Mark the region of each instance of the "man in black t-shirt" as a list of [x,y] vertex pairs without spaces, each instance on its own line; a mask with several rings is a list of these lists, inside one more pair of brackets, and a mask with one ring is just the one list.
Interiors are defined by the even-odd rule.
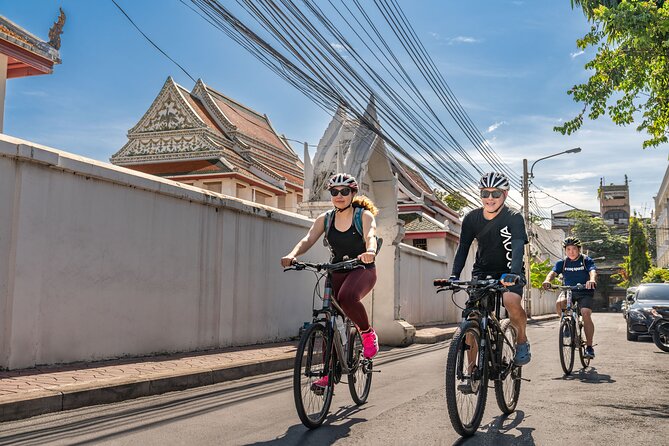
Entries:
[[531,354],[526,335],[527,315],[521,304],[523,288],[525,284],[523,261],[524,246],[528,240],[522,215],[504,205],[509,190],[509,182],[504,174],[492,172],[482,176],[479,185],[482,207],[469,212],[463,220],[459,246],[453,262],[452,279],[458,279],[464,267],[470,247],[475,238],[479,243],[472,275],[484,279],[488,276],[500,280],[509,290],[503,294],[503,302],[517,335],[517,347],[514,362],[518,365],[525,365],[531,360]]

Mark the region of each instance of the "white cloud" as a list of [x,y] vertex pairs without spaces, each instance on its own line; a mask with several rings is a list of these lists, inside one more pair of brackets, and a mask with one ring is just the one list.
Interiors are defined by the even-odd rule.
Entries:
[[573,59],[584,54],[585,51],[583,50],[580,51],[572,53],[570,53],[571,58]]
[[600,174],[593,172],[578,172],[574,173],[560,174],[553,176],[554,181],[568,182],[566,183],[573,183],[581,181],[585,179],[599,177]]
[[502,125],[506,124],[506,122],[504,121],[498,121],[500,122],[495,122],[495,123],[489,126],[486,132],[489,133],[493,132],[494,131]]
[[465,44],[478,43],[482,41],[481,39],[477,39],[473,37],[465,36],[459,36],[449,39],[449,44],[458,44],[463,43]]
[[345,51],[345,47],[344,46],[340,44],[335,42],[336,43],[330,43],[331,47],[337,51],[337,52],[341,53]]

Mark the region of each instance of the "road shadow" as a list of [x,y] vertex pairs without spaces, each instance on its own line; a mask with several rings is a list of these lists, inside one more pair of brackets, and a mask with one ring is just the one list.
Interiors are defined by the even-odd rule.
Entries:
[[[361,411],[361,408],[354,406],[340,408],[337,412],[330,414],[322,426],[313,430],[310,430],[300,423],[289,427],[285,434],[279,437],[270,440],[252,443],[248,443],[253,446],[274,445],[325,445],[332,444],[338,440],[349,436],[352,426],[367,420],[364,418],[355,418],[350,416]],[[338,422],[345,419],[343,423]]]
[[552,379],[554,380],[573,381],[577,380],[584,383],[595,384],[614,383],[617,381],[610,376],[610,375],[599,373],[595,367],[587,367],[571,373],[570,375],[565,375],[558,377]]
[[469,446],[478,445],[492,445],[513,446],[517,445],[526,446],[536,445],[532,434],[535,428],[525,427],[520,427],[521,423],[525,420],[525,412],[518,410],[509,415],[503,415],[496,417],[488,424],[480,428],[474,436],[467,438],[462,438],[453,443],[453,446],[460,446],[465,445]]
[[642,407],[622,404],[600,405],[600,407],[605,407],[628,411],[634,416],[646,417],[664,419],[669,419],[669,403],[664,403],[653,406],[649,405],[645,405]]

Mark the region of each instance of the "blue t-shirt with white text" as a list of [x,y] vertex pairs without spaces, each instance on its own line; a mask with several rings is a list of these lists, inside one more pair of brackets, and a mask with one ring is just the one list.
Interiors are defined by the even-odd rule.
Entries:
[[[563,283],[567,286],[574,286],[578,284],[584,285],[589,279],[589,272],[597,269],[596,268],[595,263],[589,256],[580,255],[575,261],[568,258],[558,260],[552,270],[552,271],[559,275],[559,274],[563,274]],[[594,290],[583,290],[581,291],[574,291],[573,294],[594,294]]]

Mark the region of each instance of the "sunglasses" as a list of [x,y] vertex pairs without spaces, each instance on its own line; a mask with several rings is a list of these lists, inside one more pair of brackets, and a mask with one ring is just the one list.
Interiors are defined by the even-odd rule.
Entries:
[[330,193],[332,197],[335,197],[340,194],[343,196],[348,196],[351,192],[352,191],[350,188],[346,187],[339,190],[337,189],[330,189]]
[[480,193],[481,198],[487,198],[491,196],[494,198],[499,198],[503,195],[503,191],[501,190],[496,190],[492,191],[486,190],[481,190]]

